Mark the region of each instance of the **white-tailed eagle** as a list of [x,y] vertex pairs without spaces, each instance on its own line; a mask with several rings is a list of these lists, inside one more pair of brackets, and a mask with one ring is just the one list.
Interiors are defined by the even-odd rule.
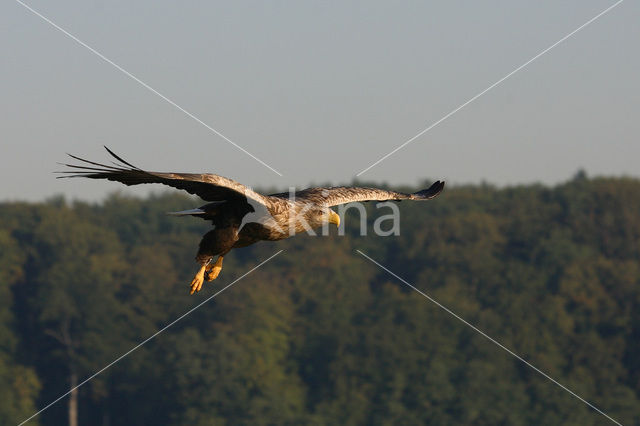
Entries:
[[[280,240],[306,230],[317,228],[329,223],[339,225],[341,217],[329,207],[356,201],[415,200],[427,200],[435,197],[444,189],[444,182],[437,181],[427,189],[410,194],[374,188],[358,187],[316,187],[290,193],[262,195],[248,187],[228,178],[213,174],[169,173],[145,171],[130,164],[105,147],[118,162],[108,165],[89,161],[70,154],[68,155],[84,164],[63,164],[73,169],[61,172],[66,175],[59,177],[81,177],[112,180],[128,185],[158,183],[181,189],[198,196],[209,203],[198,208],[169,214],[180,215],[191,215],[212,222],[214,229],[204,235],[200,243],[196,259],[201,266],[190,284],[191,294],[200,290],[205,279],[211,281],[217,278],[222,268],[223,257],[233,248],[244,247],[262,240]],[[218,255],[216,262],[211,261]]]

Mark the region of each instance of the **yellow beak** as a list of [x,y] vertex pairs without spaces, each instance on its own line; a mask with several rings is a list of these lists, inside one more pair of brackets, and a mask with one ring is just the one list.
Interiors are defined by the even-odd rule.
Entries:
[[334,223],[338,228],[340,224],[340,217],[337,213],[332,210],[330,210],[329,221],[329,223]]

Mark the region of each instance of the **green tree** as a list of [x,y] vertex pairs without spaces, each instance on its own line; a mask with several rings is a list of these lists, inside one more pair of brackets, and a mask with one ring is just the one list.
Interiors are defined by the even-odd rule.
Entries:
[[6,230],[0,229],[0,424],[13,424],[21,422],[36,411],[35,401],[40,388],[40,384],[33,369],[21,364],[18,360],[17,351],[18,339],[14,330],[15,325],[12,309],[13,300],[11,288],[22,276],[25,257],[17,243]]

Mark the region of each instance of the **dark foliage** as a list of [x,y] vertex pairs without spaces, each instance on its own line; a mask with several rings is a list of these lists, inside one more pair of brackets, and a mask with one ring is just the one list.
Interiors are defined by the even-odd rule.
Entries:
[[[101,204],[67,203],[59,197],[44,203],[2,203],[0,215],[0,424],[18,423],[68,390],[72,373],[83,380],[281,248],[286,251],[79,389],[79,424],[254,424],[444,424],[507,425],[550,424],[576,425],[607,424],[606,419],[356,253],[363,251],[621,422],[640,425],[640,181],[632,179],[590,179],[580,176],[558,187],[529,186],[496,190],[488,185],[450,188],[437,200],[426,203],[401,203],[401,236],[377,237],[371,233],[373,220],[384,212],[369,204],[369,236],[357,236],[359,221],[355,209],[346,214],[347,236],[298,237],[278,243],[262,243],[227,255],[221,278],[196,295],[188,296],[188,285],[196,267],[193,257],[206,224],[196,219],[166,217],[163,213],[198,206],[197,200],[174,193],[141,199],[112,196]],[[67,422],[66,398],[31,422],[55,426]]]

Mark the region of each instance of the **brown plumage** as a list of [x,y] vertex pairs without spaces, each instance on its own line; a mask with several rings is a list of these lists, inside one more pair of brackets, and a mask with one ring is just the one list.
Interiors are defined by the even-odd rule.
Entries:
[[[213,174],[169,173],[145,171],[130,164],[105,147],[118,162],[107,165],[86,160],[69,154],[73,158],[85,164],[63,164],[73,169],[61,172],[66,177],[84,177],[94,179],[106,179],[130,185],[158,183],[184,190],[210,202],[198,208],[169,214],[178,215],[192,215],[212,222],[214,229],[203,236],[196,258],[201,267],[191,283],[191,293],[199,291],[205,278],[210,281],[217,277],[222,267],[223,256],[234,248],[247,246],[262,240],[280,240],[301,232],[319,227],[328,223],[339,225],[340,218],[330,207],[336,205],[359,201],[412,200],[427,200],[439,195],[445,183],[437,180],[430,188],[410,194],[373,188],[347,187],[309,188],[293,193],[279,193],[265,196],[233,180]],[[214,256],[219,256],[217,261],[212,264]]]

